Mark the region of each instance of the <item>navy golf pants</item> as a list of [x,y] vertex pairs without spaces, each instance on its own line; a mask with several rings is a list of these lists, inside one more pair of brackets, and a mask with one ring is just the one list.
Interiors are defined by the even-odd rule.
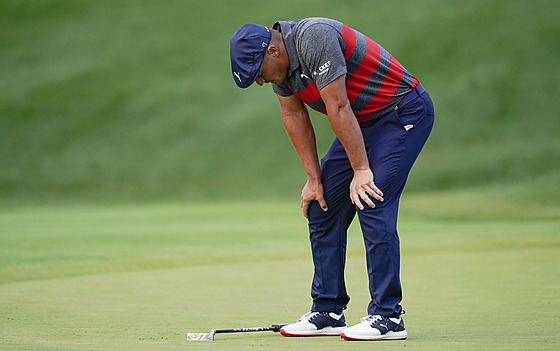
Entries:
[[327,153],[321,161],[322,180],[328,211],[324,212],[315,200],[310,205],[308,211],[310,237],[314,266],[314,273],[311,292],[313,300],[312,311],[333,311],[339,313],[345,308],[350,299],[346,290],[344,275],[346,255],[347,230],[357,211],[364,240],[371,301],[368,307],[368,314],[381,315],[389,317],[400,315],[402,295],[400,280],[400,248],[397,230],[397,217],[399,200],[410,170],[430,134],[434,120],[434,110],[430,96],[421,85],[408,93],[399,104],[397,108],[372,125],[361,128],[370,165],[374,175],[374,182],[383,193],[384,203],[372,199],[377,207],[371,208],[364,203],[365,209],[360,211],[350,202],[349,187],[353,177],[353,171],[341,142],[336,138]]

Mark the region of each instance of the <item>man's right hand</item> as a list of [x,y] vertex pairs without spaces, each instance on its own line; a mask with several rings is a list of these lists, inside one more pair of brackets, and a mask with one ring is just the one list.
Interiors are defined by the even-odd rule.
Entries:
[[306,219],[308,218],[308,210],[309,204],[313,201],[318,201],[321,208],[326,212],[328,209],[326,202],[324,199],[323,187],[320,180],[312,181],[309,178],[302,191],[300,206],[302,208],[303,214]]

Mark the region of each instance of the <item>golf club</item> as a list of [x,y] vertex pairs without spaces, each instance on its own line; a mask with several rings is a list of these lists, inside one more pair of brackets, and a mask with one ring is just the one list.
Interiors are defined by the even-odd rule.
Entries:
[[240,328],[224,329],[212,329],[210,333],[187,333],[187,341],[214,341],[214,335],[220,333],[228,333],[249,332],[253,332],[268,331],[279,332],[282,327],[287,324],[276,324],[269,327]]

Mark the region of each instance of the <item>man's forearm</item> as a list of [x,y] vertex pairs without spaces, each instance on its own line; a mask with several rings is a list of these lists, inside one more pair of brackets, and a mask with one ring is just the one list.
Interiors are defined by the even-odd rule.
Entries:
[[362,134],[359,124],[352,110],[347,96],[345,79],[346,75],[342,75],[336,79],[320,91],[322,97],[326,107],[329,120],[332,129],[344,147],[354,172],[364,170],[370,170]]
[[370,167],[361,130],[349,104],[342,103],[330,108],[329,111],[329,119],[332,128],[344,147],[354,172],[354,176],[350,185],[350,196],[352,203],[356,205],[360,210],[364,209],[364,203],[373,208],[376,206],[370,197],[382,202],[383,200],[383,192],[374,184],[374,176]]
[[352,167],[354,171],[365,170],[369,169],[369,164],[360,127],[349,105],[342,105],[332,109],[329,112],[329,120],[332,129],[344,147]]
[[308,115],[283,113],[282,117],[284,125],[291,142],[295,149],[307,174],[308,178],[312,180],[320,180],[320,169],[316,146],[316,140],[314,130]]

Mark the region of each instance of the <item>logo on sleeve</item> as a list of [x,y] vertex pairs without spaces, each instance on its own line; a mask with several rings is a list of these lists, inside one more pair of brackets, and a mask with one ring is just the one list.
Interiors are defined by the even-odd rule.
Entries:
[[331,64],[330,60],[328,61],[322,65],[312,73],[315,75],[322,75],[328,71]]

